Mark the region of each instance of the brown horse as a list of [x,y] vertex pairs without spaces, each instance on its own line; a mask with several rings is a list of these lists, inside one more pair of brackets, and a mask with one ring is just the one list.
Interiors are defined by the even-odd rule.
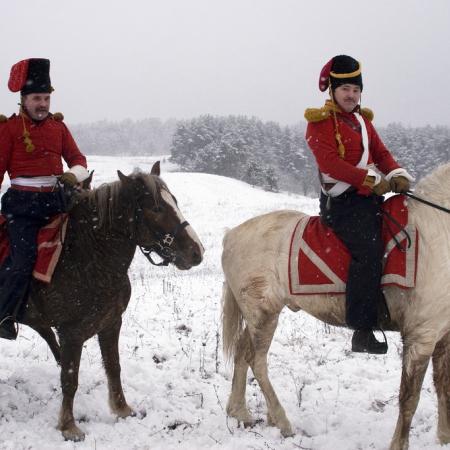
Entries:
[[[155,252],[160,255],[164,264],[173,263],[178,269],[186,270],[202,262],[203,247],[195,232],[184,219],[173,196],[160,177],[159,161],[153,167],[150,175],[138,171],[127,177],[118,171],[120,180],[80,194],[71,210],[67,235],[59,262],[49,285],[33,281],[25,313],[21,322],[35,329],[48,343],[56,359],[61,364],[61,384],[63,397],[58,426],[65,438],[71,440],[83,440],[85,435],[76,425],[73,414],[73,401],[78,385],[78,375],[83,343],[94,335],[98,336],[103,361],[108,381],[109,403],[112,411],[120,417],[126,417],[134,414],[132,408],[126,402],[121,383],[118,343],[123,314],[130,299],[131,287],[127,272],[138,245],[152,262],[151,252]],[[58,343],[51,327],[56,328],[59,339]]]
[[[345,299],[343,295],[328,295],[294,296],[289,294],[288,273],[289,238],[299,219],[306,215],[295,211],[279,211],[254,218],[229,231],[224,238],[222,262],[225,278],[223,300],[223,338],[225,354],[234,357],[234,370],[232,388],[227,407],[227,414],[249,425],[254,423],[245,402],[246,376],[249,365],[266,399],[268,423],[279,428],[285,437],[294,433],[268,377],[267,355],[281,310],[285,305],[295,312],[302,309],[317,318],[332,325],[345,326]],[[387,330],[400,331],[403,341],[403,359],[399,401],[399,417],[391,443],[390,450],[404,450],[408,448],[410,425],[417,406],[424,375],[431,358],[433,363],[435,385],[438,398],[438,438],[442,444],[450,442],[450,219],[445,213],[411,200],[409,204],[409,222],[418,228],[421,243],[415,287],[406,291],[395,287],[385,288],[385,294],[391,317]],[[450,164],[445,164],[417,184],[416,194],[445,207],[450,208]]]

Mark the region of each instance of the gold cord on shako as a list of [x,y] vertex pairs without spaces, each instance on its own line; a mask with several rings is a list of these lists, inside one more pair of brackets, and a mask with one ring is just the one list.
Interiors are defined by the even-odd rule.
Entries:
[[26,127],[24,113],[23,108],[21,104],[19,104],[20,106],[20,115],[22,119],[23,127],[23,140],[25,147],[25,149],[27,153],[31,153],[34,151],[35,147],[30,137],[30,134]]

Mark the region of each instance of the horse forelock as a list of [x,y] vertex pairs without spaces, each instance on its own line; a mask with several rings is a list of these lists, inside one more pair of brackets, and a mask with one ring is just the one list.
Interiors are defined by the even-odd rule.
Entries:
[[162,179],[155,175],[150,174],[144,172],[139,169],[135,169],[129,177],[141,183],[145,187],[146,191],[150,193],[156,204],[160,203],[159,202],[159,196],[160,198],[159,192],[163,189],[169,190],[165,184]]

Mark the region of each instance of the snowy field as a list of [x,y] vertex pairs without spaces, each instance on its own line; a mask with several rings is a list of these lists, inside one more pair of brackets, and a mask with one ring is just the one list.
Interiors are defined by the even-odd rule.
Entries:
[[[388,333],[389,350],[386,356],[368,356],[349,352],[351,331],[329,327],[303,313],[283,312],[269,355],[269,366],[271,379],[296,433],[295,437],[283,439],[277,429],[267,426],[265,401],[249,370],[247,397],[250,411],[263,422],[251,429],[238,428],[236,420],[226,418],[225,409],[231,384],[231,368],[222,360],[220,327],[222,275],[220,266],[221,244],[224,230],[256,215],[278,209],[297,209],[313,214],[317,213],[318,201],[295,195],[267,193],[241,182],[213,175],[175,172],[176,168],[163,161],[162,177],[177,198],[182,212],[198,233],[206,249],[204,261],[200,266],[184,272],[175,269],[152,267],[138,251],[129,272],[133,288],[131,301],[124,317],[120,346],[123,384],[128,403],[138,412],[138,417],[118,420],[110,413],[107,402],[107,388],[98,345],[94,338],[84,346],[74,410],[75,417],[86,434],[84,443],[65,442],[56,427],[61,398],[58,369],[44,341],[32,330],[22,327],[17,342],[0,341],[0,450],[90,450],[245,449],[274,450],[297,449],[326,450],[387,449],[396,423],[398,386],[400,381],[400,340],[398,334]],[[436,401],[429,369],[411,432],[410,449],[443,449],[436,442]],[[148,171],[154,158],[89,157],[90,169],[95,169],[94,186],[116,179],[117,168],[127,174],[136,166]]]

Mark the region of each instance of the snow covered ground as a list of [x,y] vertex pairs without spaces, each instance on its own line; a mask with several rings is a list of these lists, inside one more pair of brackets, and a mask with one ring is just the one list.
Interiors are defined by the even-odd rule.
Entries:
[[[0,449],[91,450],[117,449],[123,450],[192,449],[298,449],[325,450],[388,449],[397,416],[397,398],[400,379],[400,340],[398,334],[388,333],[389,350],[386,356],[370,356],[350,353],[350,331],[330,327],[300,312],[283,311],[269,355],[269,364],[271,379],[296,433],[294,438],[283,439],[277,429],[267,426],[265,419],[266,406],[259,387],[249,371],[247,398],[251,412],[263,422],[251,429],[238,428],[235,420],[226,418],[225,409],[231,383],[231,369],[224,362],[221,351],[220,328],[222,276],[220,265],[221,243],[224,230],[256,215],[278,209],[297,209],[313,214],[317,213],[318,201],[295,195],[268,193],[232,179],[205,174],[166,172],[176,168],[163,161],[162,177],[176,196],[182,211],[199,235],[206,249],[204,262],[198,267],[186,272],[152,266],[137,252],[129,273],[133,285],[132,299],[124,317],[120,346],[123,384],[128,403],[139,412],[139,417],[117,420],[108,410],[106,382],[96,339],[86,342],[82,358],[78,391],[75,398],[74,413],[87,438],[81,443],[65,442],[56,427],[61,400],[58,369],[44,341],[32,330],[22,327],[17,342],[0,341]],[[410,449],[443,449],[436,442],[436,401],[429,369],[411,432]],[[117,168],[128,175],[136,165],[148,171],[154,158],[89,157],[90,169],[95,169],[94,186],[115,179]]]

